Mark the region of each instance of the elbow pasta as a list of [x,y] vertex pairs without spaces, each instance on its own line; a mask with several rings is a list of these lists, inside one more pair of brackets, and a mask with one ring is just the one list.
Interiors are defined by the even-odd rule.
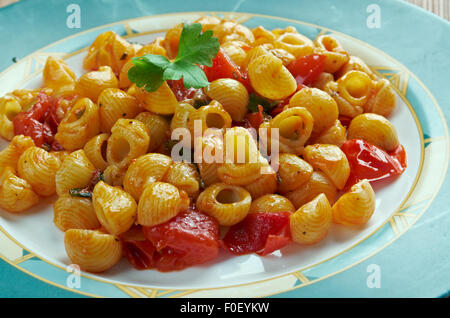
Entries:
[[179,213],[187,209],[189,205],[190,200],[186,192],[178,189],[178,188],[171,184],[163,182],[154,182],[149,184],[145,187],[138,204],[137,215],[137,223],[144,226],[154,226],[165,222],[176,216]]
[[[103,272],[117,264],[124,254],[128,259],[133,241],[153,247],[152,262],[171,254],[169,262],[177,263],[182,252],[150,239],[149,232],[161,230],[163,239],[183,219],[183,227],[193,226],[187,215],[195,213],[211,221],[224,234],[230,227],[246,225],[246,218],[260,217],[264,221],[283,213],[290,221],[284,230],[293,242],[303,245],[316,244],[324,239],[332,226],[367,224],[376,210],[375,192],[367,179],[354,179],[353,161],[345,149],[354,139],[363,140],[390,153],[402,149],[396,127],[386,118],[394,113],[397,97],[393,86],[360,58],[346,51],[336,38],[325,33],[312,40],[290,27],[268,30],[261,26],[251,29],[234,21],[205,15],[198,19],[203,31],[211,30],[219,42],[221,53],[211,66],[199,65],[210,83],[202,88],[183,87],[180,82],[166,80],[155,92],[148,92],[129,80],[128,71],[134,66],[132,58],[152,54],[166,57],[173,62],[177,56],[184,24],[178,24],[147,45],[133,44],[111,31],[101,33],[90,46],[83,62],[85,73],[78,77],[63,59],[52,57],[47,58],[42,74],[43,86],[39,89],[17,89],[0,98],[0,136],[11,141],[0,153],[0,208],[13,213],[25,211],[56,192],[57,198],[53,205],[53,224],[64,233],[65,250],[71,262],[90,272]],[[21,116],[34,117],[35,105],[45,100],[42,94],[48,99],[43,121],[50,137],[43,143],[20,125],[27,125]],[[325,56],[323,71],[308,82],[295,72],[298,65],[313,54]],[[177,238],[180,244],[200,253],[201,244]],[[201,241],[202,222],[190,235]],[[243,228],[242,240],[248,234]],[[219,245],[219,236],[213,243]]]
[[101,225],[97,218],[92,201],[88,198],[80,198],[71,196],[67,193],[59,197],[54,204],[53,208],[54,210],[54,214],[53,223],[62,231],[66,231],[72,229],[82,229],[91,230],[99,228]]
[[1,208],[13,213],[22,212],[30,208],[39,202],[39,197],[33,190],[30,184],[25,180],[18,177],[12,167],[7,166],[3,171],[0,176],[0,206]]
[[375,194],[370,183],[366,180],[362,180],[351,187],[350,191],[341,196],[332,207],[333,218],[333,222],[347,225],[364,224],[368,222],[375,210],[376,205],[375,198]]
[[314,244],[322,240],[327,234],[332,222],[332,209],[326,196],[322,193],[312,200],[301,207],[294,213],[290,215],[290,228],[293,241],[300,244]]
[[9,96],[4,97],[0,98],[0,136],[8,140],[12,140],[14,136],[14,131],[13,120],[16,115],[22,111],[22,107],[15,97]]
[[233,79],[224,78],[213,81],[206,89],[206,93],[211,99],[215,100],[221,104],[225,110],[231,117],[233,121],[239,122],[243,121],[248,111],[249,95],[244,85],[238,81]]
[[137,208],[137,204],[131,195],[119,187],[114,187],[107,184],[100,180],[94,187],[92,195],[92,200],[95,212],[98,219],[101,224],[110,234],[119,235],[129,230],[136,220]]
[[75,74],[63,60],[55,57],[50,56],[47,60],[43,70],[43,76],[44,86],[52,89],[56,95],[61,95],[73,93],[75,88],[76,78]]
[[88,185],[95,170],[94,165],[90,162],[85,153],[84,150],[79,150],[73,152],[65,158],[56,174],[55,179],[56,187],[56,191],[59,196],[69,193],[69,190],[75,188],[83,188]]
[[364,113],[353,118],[348,128],[348,139],[362,139],[387,151],[393,151],[399,144],[397,133],[394,126],[383,116],[371,113]]
[[55,138],[66,150],[75,150],[83,148],[85,143],[98,134],[100,129],[100,123],[98,106],[89,99],[87,98],[82,98],[76,102],[76,103],[69,111],[59,125]]
[[248,65],[248,73],[252,86],[257,93],[264,97],[275,100],[278,99],[284,99],[296,91],[297,85],[295,78],[293,76],[283,64],[283,61],[271,54],[264,54],[262,55],[251,60],[251,61]]
[[205,189],[199,196],[196,203],[199,210],[216,218],[220,225],[225,226],[230,226],[242,221],[249,212],[252,200],[249,192],[242,187],[221,183],[217,183]]
[[87,157],[92,164],[98,169],[104,171],[108,165],[106,156],[107,142],[110,135],[105,133],[96,136],[89,140],[85,145],[83,149]]
[[134,119],[119,119],[114,125],[111,130],[111,135],[108,140],[107,145],[107,160],[109,164],[116,165],[121,168],[124,168],[128,166],[132,160],[146,153],[148,149],[150,141],[149,133],[147,127],[141,121]]
[[12,140],[6,148],[0,152],[0,175],[6,167],[12,167],[15,172],[17,169],[17,164],[21,156],[27,149],[35,146],[34,141],[30,137],[22,135],[16,135]]
[[324,68],[324,71],[330,73],[334,73],[341,69],[349,60],[349,55],[344,49],[341,45],[338,40],[329,35],[320,35],[315,39],[314,44],[315,44],[317,53],[325,55],[326,57]]
[[310,145],[305,148],[304,155],[305,160],[309,162],[313,167],[319,169],[325,173],[340,191],[344,188],[350,173],[350,167],[347,158],[340,148],[334,145],[320,144],[316,144],[314,145]]
[[105,271],[112,267],[122,259],[122,243],[117,236],[101,232],[96,230],[80,229],[70,229],[65,232],[64,242],[66,251],[71,263],[79,265],[82,270],[96,273]]
[[112,69],[108,66],[100,66],[98,71],[93,71],[83,74],[77,81],[75,87],[76,93],[83,97],[86,97],[90,99],[94,102],[97,102],[98,97],[104,89],[111,88],[118,88],[118,81]]
[[118,119],[123,118],[129,119],[134,117],[140,112],[140,108],[137,103],[136,99],[132,96],[121,90],[117,88],[107,88],[101,92],[98,98],[98,102],[100,123],[100,131],[106,133],[110,133],[112,128]]
[[24,152],[20,157],[17,166],[18,176],[29,182],[35,193],[41,196],[52,196],[56,191],[55,176],[61,165],[59,158],[39,147],[33,146],[24,151]]

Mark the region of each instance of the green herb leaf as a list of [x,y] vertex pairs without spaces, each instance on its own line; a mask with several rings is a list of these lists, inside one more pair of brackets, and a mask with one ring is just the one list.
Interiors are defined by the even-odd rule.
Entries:
[[250,112],[259,112],[258,105],[262,106],[265,113],[269,113],[271,109],[272,109],[278,105],[281,101],[271,101],[261,96],[254,93],[251,93],[248,107]]
[[212,59],[217,55],[220,45],[217,38],[213,37],[213,32],[209,30],[203,33],[201,23],[185,24],[180,37],[178,54],[175,60],[171,61],[163,56],[151,54],[131,59],[134,65],[128,72],[128,78],[139,87],[143,87],[147,91],[152,92],[157,90],[165,80],[176,80],[183,79],[183,83],[186,88],[199,88],[207,86],[209,83],[205,74],[198,65],[212,66]]

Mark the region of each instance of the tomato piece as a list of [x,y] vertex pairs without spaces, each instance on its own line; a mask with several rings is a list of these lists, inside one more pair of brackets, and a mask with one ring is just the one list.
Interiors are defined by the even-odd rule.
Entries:
[[152,243],[148,241],[123,241],[123,248],[124,254],[128,261],[137,269],[141,270],[154,268],[155,264],[155,256],[156,250]]
[[347,189],[361,180],[366,179],[371,182],[388,179],[402,174],[406,167],[406,153],[402,145],[393,151],[391,155],[382,149],[363,140],[353,139],[345,142],[341,147],[341,149],[347,157],[350,167],[350,175],[346,185]]
[[253,253],[257,253],[261,255],[267,255],[287,245],[291,240],[289,229],[289,220],[290,212],[278,212],[276,213],[251,213],[242,221],[235,225],[231,226],[224,238],[223,242],[227,249],[232,253],[238,255]]
[[300,57],[292,62],[287,66],[288,69],[295,78],[298,84],[310,85],[314,83],[318,78],[320,74],[324,71],[326,56],[317,54],[312,54]]
[[51,97],[43,92],[40,92],[37,97],[37,102],[27,111],[21,112],[15,116],[13,120],[14,132],[15,135],[21,135],[30,136],[38,147],[45,145],[50,148],[53,142],[53,136],[56,132],[57,126],[52,129],[52,122],[47,119],[50,112],[50,108],[52,107],[53,101]]
[[220,48],[215,58],[213,59],[211,67],[203,66],[202,67],[209,81],[211,82],[217,79],[224,78],[229,78],[234,79],[242,83],[246,87],[248,91],[251,91],[252,89],[248,75],[247,71],[243,71],[239,68],[222,48]]
[[152,243],[155,248],[156,252],[153,256],[154,267],[160,271],[164,272],[183,269],[190,266],[204,263],[213,259],[218,255],[219,247],[218,237],[219,235],[219,227],[218,223],[214,218],[190,208],[190,209],[179,214],[167,222],[153,227],[143,227],[143,232],[148,241]]
[[264,108],[260,105],[258,105],[258,112],[251,113],[247,114],[246,119],[247,119],[250,126],[256,129],[258,129],[260,125],[264,122],[263,109]]

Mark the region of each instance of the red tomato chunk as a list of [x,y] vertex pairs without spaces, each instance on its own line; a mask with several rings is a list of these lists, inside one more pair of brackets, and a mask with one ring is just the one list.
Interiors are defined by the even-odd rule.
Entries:
[[313,84],[324,70],[326,56],[317,54],[313,54],[309,55],[300,57],[292,62],[287,66],[288,69],[294,77],[299,85],[309,85]]
[[129,241],[124,243],[126,256],[132,265],[139,269],[145,269],[154,268],[162,272],[181,270],[190,266],[201,264],[214,259],[218,255],[219,247],[219,225],[215,219],[192,209],[190,209],[179,214],[167,222],[153,227],[143,227],[143,232],[148,241]]
[[389,153],[378,147],[363,140],[353,139],[345,142],[341,148],[348,160],[350,167],[350,175],[346,185],[347,189],[361,180],[366,179],[371,182],[393,178],[403,173],[407,166],[406,157],[406,153],[402,145],[399,145],[396,149]]
[[289,220],[290,212],[278,212],[276,213],[251,213],[241,222],[231,227],[223,239],[223,243],[231,253],[238,255],[253,253],[257,253],[262,256],[269,254],[287,245],[291,240],[289,225]]

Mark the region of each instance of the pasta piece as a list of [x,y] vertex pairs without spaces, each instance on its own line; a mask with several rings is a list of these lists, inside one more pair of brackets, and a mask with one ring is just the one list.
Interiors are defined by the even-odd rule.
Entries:
[[273,42],[276,38],[276,36],[270,31],[266,29],[262,26],[259,26],[251,30],[255,39],[254,43],[253,41],[253,46],[256,47],[262,44],[269,43],[273,43]]
[[338,119],[337,119],[332,126],[320,133],[316,138],[312,138],[311,142],[309,143],[314,144],[331,144],[340,147],[344,144],[347,139],[346,134],[346,129],[341,123]]
[[251,30],[244,26],[233,21],[229,20],[223,20],[213,28],[214,36],[218,38],[219,42],[222,44],[231,41],[241,41],[247,44],[253,43],[255,39]]
[[103,177],[106,183],[113,186],[123,186],[125,174],[126,174],[127,168],[123,168],[116,165],[110,165],[104,170],[103,175]]
[[175,106],[175,110],[174,115],[171,120],[170,127],[171,131],[173,131],[178,128],[183,128],[187,127],[188,120],[191,114],[197,110],[190,104],[183,102],[181,102]]
[[184,24],[182,23],[176,25],[167,31],[164,38],[163,42],[169,59],[175,59],[178,53],[178,48],[180,40],[180,38]]
[[88,198],[73,197],[69,194],[61,195],[54,204],[54,216],[53,221],[56,226],[64,232],[70,229],[98,229],[101,225],[97,218],[92,201]]
[[206,130],[210,128],[220,129],[225,128],[230,128],[232,123],[232,118],[219,102],[213,100],[209,105],[202,106],[195,111],[190,114],[187,124],[187,128],[191,131],[191,136],[196,136],[196,127],[200,130],[197,133],[203,135]]
[[142,112],[136,116],[135,119],[140,121],[144,123],[147,128],[149,132],[150,137],[150,141],[148,149],[148,152],[153,152],[165,142],[168,138],[168,134],[170,129],[168,121],[163,116],[150,113],[151,112]]
[[325,194],[320,194],[312,200],[301,207],[294,213],[290,215],[290,228],[293,241],[300,244],[304,244],[308,245],[317,243],[323,239],[327,235],[332,222],[332,209]]
[[305,148],[304,155],[305,160],[309,162],[313,167],[321,170],[330,178],[337,188],[341,190],[344,188],[350,173],[350,167],[347,158],[340,148],[334,145],[320,144],[313,145],[310,145]]
[[318,195],[322,193],[325,194],[328,200],[331,204],[335,202],[337,195],[337,189],[331,180],[322,172],[318,171],[314,171],[311,176],[311,177],[307,183],[291,192],[284,194],[294,205],[296,209],[300,208],[302,206],[313,199]]
[[370,68],[361,58],[354,56],[350,56],[349,61],[335,73],[336,77],[339,78],[351,71],[361,71],[367,74],[373,80],[377,80],[377,78]]
[[287,26],[287,27],[283,29],[277,28],[272,30],[272,32],[277,38],[286,33],[298,33],[298,32],[295,27],[291,26]]
[[273,44],[275,48],[283,49],[292,54],[296,58],[308,55],[313,53],[314,49],[314,45],[312,41],[308,38],[298,33],[287,32],[277,37]]
[[131,44],[112,31],[108,31],[99,35],[89,48],[88,52],[83,61],[83,67],[88,70],[96,69],[102,66],[110,66],[114,72],[118,74],[127,60],[135,54],[137,47]]
[[392,114],[395,108],[396,104],[396,97],[394,91],[390,82],[386,79],[381,79],[376,82],[375,86],[372,91],[372,93],[367,102],[364,106],[364,111],[378,114],[383,116],[388,117]]
[[5,96],[0,99],[0,136],[8,140],[12,140],[14,136],[14,130],[13,119],[18,113],[22,111],[22,107],[15,97],[9,96]]
[[183,190],[189,195],[189,197],[195,198],[198,196],[200,189],[200,181],[199,174],[196,168],[193,164],[181,162],[174,162],[170,167],[167,172],[163,179],[163,181],[171,184],[177,187],[178,189]]
[[366,113],[357,116],[352,120],[348,128],[348,139],[362,139],[383,149],[389,152],[397,148],[400,143],[394,126],[383,116],[372,113]]
[[296,80],[283,64],[280,59],[271,54],[264,54],[252,60],[248,65],[248,73],[251,84],[255,91],[262,96],[274,100],[286,98],[295,92],[297,88]]
[[360,114],[364,111],[364,106],[371,95],[373,86],[373,82],[366,73],[358,71],[351,71],[347,73],[336,82],[330,82],[325,85],[325,92],[326,92],[335,99],[339,109],[339,114],[345,116],[352,118]]
[[205,93],[212,99],[218,101],[229,114],[233,121],[239,122],[243,121],[248,111],[249,95],[247,90],[243,84],[236,80],[228,78],[221,78],[223,79],[218,79],[210,83],[208,87],[205,89]]
[[83,270],[96,273],[105,271],[117,264],[122,257],[122,244],[120,240],[117,236],[103,233],[98,231],[81,229],[70,229],[65,232],[65,236],[64,240],[66,252],[71,262],[78,265]]
[[262,174],[253,182],[243,187],[251,194],[252,199],[254,200],[264,195],[269,194],[274,194],[277,190],[277,175],[270,166],[263,169],[269,169],[269,171]]
[[349,55],[344,49],[341,45],[338,40],[329,35],[321,35],[316,38],[314,42],[317,48],[318,53],[326,56],[324,68],[324,72],[334,73],[344,66],[350,59]]
[[154,92],[148,92],[141,88],[137,88],[137,98],[142,107],[151,112],[162,115],[171,115],[173,114],[178,103],[175,95],[171,89],[165,80],[162,85]]
[[265,48],[262,46],[255,46],[247,52],[245,59],[243,62],[242,67],[244,69],[248,68],[249,63],[255,59],[263,55],[267,55],[270,54],[269,50]]
[[88,141],[99,133],[100,122],[98,106],[89,99],[87,98],[82,98],[76,102],[76,104],[72,107],[58,126],[58,131],[55,136],[55,138],[66,150],[75,150],[83,148],[87,141]]
[[76,91],[80,96],[89,98],[96,103],[98,98],[102,91],[108,88],[118,88],[118,81],[112,69],[108,66],[100,66],[98,70],[89,72],[84,74],[77,80],[75,88]]
[[303,107],[307,109],[313,117],[314,122],[312,133],[317,134],[330,127],[338,118],[339,113],[337,104],[332,97],[320,89],[305,87],[293,95],[289,101],[289,107]]
[[299,155],[303,153],[304,145],[311,135],[314,123],[314,120],[310,112],[305,107],[292,107],[286,109],[269,121],[268,129],[267,149],[269,149],[273,146],[271,144],[273,140],[278,141],[273,136],[272,129],[278,129],[279,135],[279,149],[280,153],[293,153]]
[[14,171],[16,171],[18,162],[21,155],[29,148],[35,146],[34,141],[29,136],[19,135],[14,137],[7,147],[0,152],[0,175],[6,167],[12,167]]
[[0,176],[0,208],[1,208],[7,211],[15,213],[24,211],[30,208],[39,202],[39,197],[33,190],[30,184],[25,180],[18,177],[12,167],[6,166]]
[[221,183],[217,183],[207,188],[202,192],[200,194],[196,202],[197,208],[202,212],[216,218],[220,225],[225,226],[231,226],[240,222],[246,217],[250,209],[252,199],[248,191],[241,187]]
[[288,65],[296,59],[294,55],[283,49],[279,48],[273,48],[275,49],[270,49],[269,52],[282,61],[284,66],[286,66]]
[[144,189],[148,184],[159,181],[162,181],[173,162],[171,158],[165,155],[157,153],[151,153],[139,157],[133,162],[131,164],[126,172],[123,182],[124,189],[134,197],[138,201],[140,198]]
[[68,151],[51,151],[50,153],[54,156],[59,159],[61,163],[65,160],[66,157],[70,155],[70,152]]
[[109,134],[104,133],[96,136],[89,140],[85,145],[83,149],[87,157],[94,166],[98,169],[102,170],[102,171],[106,169],[108,165],[106,155],[107,143],[108,137],[109,139]]
[[75,188],[82,188],[86,187],[89,183],[95,170],[94,166],[89,160],[83,150],[80,150],[73,152],[65,158],[56,174],[55,178],[56,186],[56,191],[59,196],[69,193],[69,190]]
[[108,140],[107,145],[107,160],[109,164],[116,165],[120,168],[124,168],[128,166],[132,160],[146,153],[148,149],[150,141],[149,133],[147,127],[141,121],[134,119],[119,119],[111,129],[111,135]]
[[98,98],[99,113],[100,119],[100,130],[106,133],[110,133],[111,129],[119,118],[134,118],[141,110],[137,103],[136,99],[132,96],[121,90],[117,88],[107,88],[101,92]]
[[206,136],[200,137],[201,141],[202,161],[198,163],[199,172],[202,180],[205,186],[209,186],[215,183],[221,182],[218,175],[218,169],[224,161],[224,150],[223,139],[221,136],[207,135]]
[[276,194],[266,194],[253,201],[252,202],[250,208],[249,213],[267,213],[288,212],[295,212],[295,208],[293,204],[286,197]]
[[267,166],[268,164],[267,160],[260,155],[255,141],[249,132],[249,131],[242,127],[234,127],[226,131],[224,140],[225,140],[224,148],[225,152],[225,162],[217,169],[217,173],[221,181],[228,184],[244,186],[248,185],[257,180],[261,174],[261,168]]
[[160,182],[154,182],[147,185],[144,190],[138,204],[137,223],[144,226],[154,226],[166,222],[178,214],[178,213],[187,209],[190,202],[189,198],[185,191],[179,190],[174,186],[168,183]]
[[202,26],[202,32],[204,32],[208,30],[213,30],[215,26],[217,26],[222,21],[218,18],[213,16],[203,16],[199,18],[193,23],[200,23]]
[[44,86],[53,89],[55,95],[64,95],[73,93],[75,88],[76,78],[75,74],[65,62],[61,59],[53,56],[49,56],[46,61],[43,71],[43,78]]
[[119,187],[114,187],[107,184],[100,180],[95,186],[93,190],[92,199],[93,204],[98,220],[109,233],[115,235],[119,235],[129,230],[135,222],[137,213],[137,205],[132,196]]
[[35,193],[41,196],[52,196],[56,191],[55,176],[61,165],[61,161],[56,157],[42,148],[33,146],[24,151],[20,157],[17,166],[18,176],[30,183]]
[[332,210],[334,222],[347,225],[364,224],[368,222],[375,210],[376,205],[375,194],[369,182],[365,178],[351,187],[350,191],[341,196],[333,206]]
[[310,164],[299,157],[293,154],[284,153],[279,155],[278,184],[278,191],[281,193],[286,193],[294,190],[300,187],[306,183],[310,178],[313,172],[313,168]]
[[224,43],[221,47],[230,58],[235,64],[241,67],[243,64],[247,54],[246,49],[250,49],[250,47],[245,42],[239,41],[230,41],[225,43]]
[[325,72],[322,72],[319,76],[317,80],[313,83],[313,87],[317,88],[324,91],[325,90],[325,86],[330,82],[334,81],[334,77],[333,74]]

